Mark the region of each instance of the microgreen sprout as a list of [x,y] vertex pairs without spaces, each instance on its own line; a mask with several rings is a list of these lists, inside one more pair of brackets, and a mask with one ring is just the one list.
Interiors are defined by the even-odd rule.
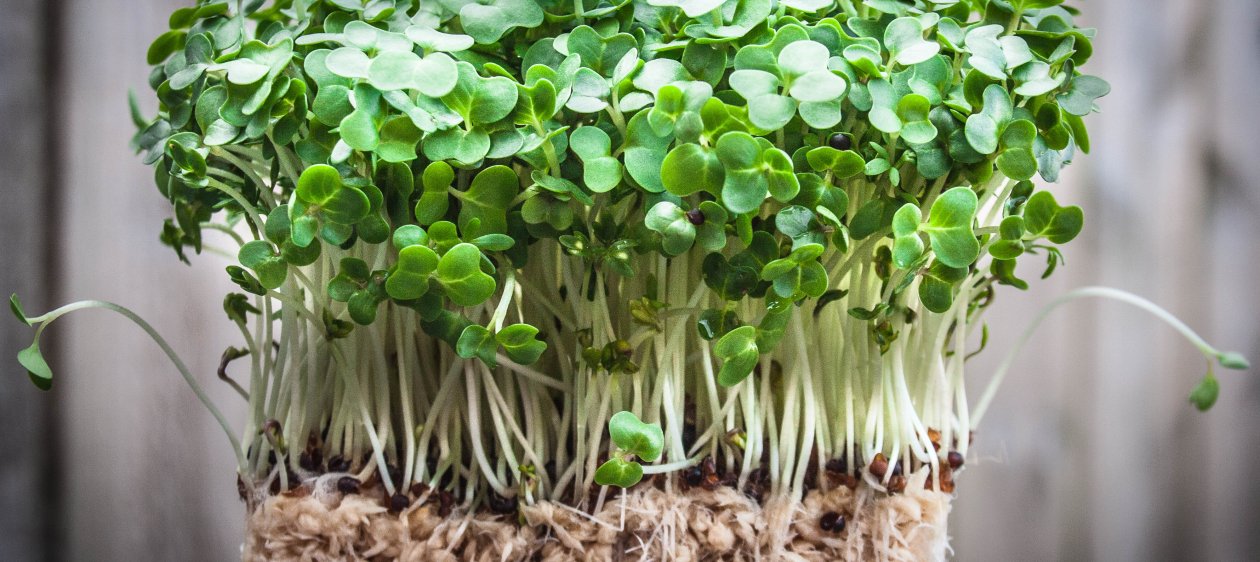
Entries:
[[[773,494],[798,500],[818,482],[806,476],[833,462],[885,491],[899,491],[909,470],[962,465],[974,429],[1012,363],[1006,361],[973,411],[966,394],[965,365],[1000,286],[1027,287],[1015,264],[1045,258],[1050,275],[1084,225],[1081,208],[1060,205],[1045,185],[1090,145],[1084,120],[1110,88],[1082,70],[1092,55],[1093,30],[1077,27],[1075,10],[1057,0],[867,1],[712,0],[607,2],[347,0],[203,1],[177,12],[147,53],[159,107],[154,117],[132,108],[140,130],[132,141],[174,212],[159,236],[183,260],[203,250],[202,237],[228,235],[238,260],[226,272],[241,291],[224,299],[224,311],[244,341],[224,356],[219,375],[250,403],[243,427],[233,431],[162,337],[124,307],[89,300],[29,318],[14,298],[12,310],[37,333],[18,359],[41,389],[53,381],[38,342],[47,325],[70,311],[97,306],[124,314],[154,338],[229,435],[242,481],[264,492],[279,477],[281,490],[328,471],[379,477],[394,510],[406,507],[413,484],[458,495],[467,506],[553,500],[590,508],[592,485],[632,487],[647,474],[670,474],[695,465],[718,466],[739,486],[764,473]],[[1242,356],[1219,352],[1150,302],[1109,289],[1086,289],[1063,297],[1108,296],[1145,308],[1180,330],[1207,358],[1229,368],[1247,368]],[[1210,371],[1190,399],[1202,410],[1214,403],[1220,384]],[[249,373],[238,386],[225,372],[229,361],[248,357]],[[654,480],[673,490],[674,476]]]

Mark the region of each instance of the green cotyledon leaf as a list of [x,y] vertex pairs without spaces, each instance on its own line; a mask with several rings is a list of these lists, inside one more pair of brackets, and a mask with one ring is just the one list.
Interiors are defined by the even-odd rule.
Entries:
[[664,445],[664,435],[661,426],[642,422],[633,412],[621,411],[611,417],[608,424],[610,436],[614,444],[627,453],[635,455],[641,459],[650,462],[658,460],[662,453]]
[[951,189],[942,194],[932,205],[928,222],[920,228],[929,235],[932,248],[938,260],[950,267],[964,268],[975,262],[979,255],[980,245],[975,236],[972,226],[978,203],[975,193],[969,187],[962,186]]
[[730,331],[719,339],[714,346],[714,354],[723,361],[718,376],[718,381],[722,386],[731,387],[744,380],[754,370],[759,358],[758,347],[756,343],[757,329],[752,326],[743,326]]
[[444,289],[448,298],[458,306],[475,306],[484,302],[493,294],[496,287],[495,279],[481,270],[481,252],[475,245],[468,243],[459,243],[442,255],[436,269],[436,278]]
[[511,360],[519,364],[528,365],[536,362],[547,347],[546,343],[537,339],[539,329],[529,324],[513,324],[504,328],[495,334],[495,339]]

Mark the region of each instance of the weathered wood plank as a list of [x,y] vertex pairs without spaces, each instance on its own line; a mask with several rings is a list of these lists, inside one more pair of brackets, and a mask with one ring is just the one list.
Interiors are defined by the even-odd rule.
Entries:
[[[49,221],[49,161],[45,156],[49,107],[42,71],[48,61],[44,50],[45,14],[43,3],[37,0],[5,0],[0,3],[0,59],[0,123],[4,123],[6,140],[0,153],[0,239],[5,240],[0,275],[0,291],[18,291],[32,310],[48,306],[51,294],[48,282],[52,258],[48,245]],[[17,351],[29,345],[33,332],[12,319],[6,312],[0,323],[0,354],[4,366],[0,394],[0,507],[0,560],[42,560],[51,554],[47,536],[54,475],[50,465],[56,441],[56,428],[50,425],[52,401],[28,383],[25,373],[13,359]]]
[[[141,331],[114,314],[89,312],[65,321],[50,336],[63,343],[59,394],[66,431],[64,520],[69,560],[229,560],[238,558],[243,526],[243,508],[236,497],[233,462],[227,442],[162,353]],[[229,291],[222,260],[204,257],[188,268],[158,241],[161,223],[172,211],[153,185],[152,174],[127,147],[133,128],[127,112],[127,91],[134,88],[149,112],[157,106],[148,90],[145,52],[149,41],[167,29],[167,14],[188,1],[171,0],[137,3],[127,0],[70,1],[65,10],[65,96],[57,101],[67,110],[61,131],[66,165],[60,246],[65,298],[100,298],[129,306],[163,332],[232,420],[243,419],[243,403],[213,375],[223,348],[237,340],[221,310],[221,297]]]
[[[1044,340],[1025,354],[977,439],[981,457],[998,457],[969,471],[962,480],[954,537],[959,560],[1243,560],[1255,556],[1260,486],[1245,474],[1260,441],[1260,384],[1253,374],[1220,373],[1224,390],[1213,412],[1199,415],[1184,400],[1205,367],[1196,352],[1170,330],[1144,314],[1117,304],[1089,303],[1067,310],[1043,329]],[[1112,81],[1114,93],[1103,101],[1104,113],[1092,118],[1095,152],[1082,158],[1058,192],[1088,208],[1086,234],[1067,251],[1069,265],[1051,291],[1009,296],[993,323],[1008,342],[1048,296],[1071,287],[1100,283],[1128,289],[1159,302],[1220,346],[1260,356],[1260,329],[1254,313],[1260,303],[1251,281],[1257,272],[1260,191],[1254,179],[1260,171],[1254,148],[1260,140],[1260,114],[1253,101],[1260,82],[1260,6],[1247,0],[1208,2],[1118,0],[1083,4],[1086,21],[1101,29],[1090,70]],[[997,352],[976,362],[972,372],[981,384],[1001,355]],[[1005,341],[995,337],[991,344],[1000,350]]]

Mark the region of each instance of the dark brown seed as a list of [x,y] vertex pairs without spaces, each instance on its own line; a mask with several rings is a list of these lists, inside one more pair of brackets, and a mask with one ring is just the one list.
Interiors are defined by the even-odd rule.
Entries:
[[703,475],[699,466],[693,466],[683,471],[683,480],[685,484],[691,487],[696,487],[700,486],[703,480]]
[[489,497],[489,507],[494,513],[503,514],[512,514],[517,512],[518,504],[518,500],[516,496],[508,497],[504,497],[492,491]]
[[836,534],[841,533],[845,529],[846,523],[844,516],[836,512],[827,512],[820,518],[819,525],[822,530]]
[[819,465],[817,449],[811,452],[810,458],[806,467],[803,484],[806,490],[818,488]]
[[873,460],[871,462],[868,468],[871,474],[877,478],[883,478],[887,472],[888,468],[888,462],[885,458],[882,453],[877,453]]
[[847,462],[843,456],[829,460],[826,464],[825,469],[830,474],[836,475],[843,474],[848,472],[848,467]]
[[852,145],[852,141],[847,135],[840,133],[836,133],[831,136],[828,142],[831,147],[837,150],[849,150]]
[[438,495],[439,506],[438,515],[441,517],[446,517],[450,515],[454,501],[454,497],[447,490],[439,490]]
[[361,484],[359,480],[353,477],[348,476],[337,479],[337,490],[343,494],[359,493]]
[[698,226],[704,224],[705,220],[705,216],[699,208],[694,208],[686,212],[686,217],[691,224]]
[[950,467],[955,470],[959,469],[960,467],[964,465],[965,460],[962,454],[957,451],[951,451],[947,457],[947,461]]
[[769,474],[767,470],[763,468],[757,468],[750,472],[744,489],[745,495],[760,503],[764,501],[767,486],[769,481]]
[[350,468],[350,462],[340,455],[335,455],[328,460],[328,468],[330,472],[348,472]]
[[314,472],[319,470],[323,461],[322,452],[318,449],[307,449],[300,454],[299,459],[299,465],[305,470]]
[[389,500],[389,511],[395,513],[405,510],[410,504],[410,500],[406,495],[400,494],[394,494]]
[[716,465],[713,457],[706,457],[701,465],[702,477],[701,486],[710,491],[715,490],[720,483],[720,476],[717,474]]
[[892,476],[899,476],[904,473],[903,466],[904,463],[898,462],[892,467]]
[[908,482],[905,477],[900,475],[891,477],[887,486],[889,491],[893,493],[899,493],[904,491]]
[[939,472],[940,472],[939,477],[943,491],[953,492],[954,482],[952,476],[952,470],[948,467],[940,467]]

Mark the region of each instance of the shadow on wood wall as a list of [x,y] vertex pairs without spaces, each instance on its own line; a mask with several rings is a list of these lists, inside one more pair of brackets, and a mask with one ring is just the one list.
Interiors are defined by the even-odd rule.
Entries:
[[[1067,308],[1046,324],[1036,346],[1024,354],[977,436],[977,456],[961,482],[951,531],[959,560],[1251,560],[1260,547],[1260,482],[1248,473],[1260,448],[1260,376],[1224,373],[1222,399],[1209,415],[1196,414],[1184,399],[1204,367],[1194,352],[1167,329],[1120,305],[1084,302]],[[1115,88],[1093,120],[1095,153],[1079,159],[1055,193],[1088,209],[1085,235],[1067,250],[1068,268],[1026,293],[1004,289],[989,319],[994,337],[970,371],[973,397],[1039,305],[1073,286],[1102,283],[1135,291],[1167,306],[1213,341],[1260,359],[1260,298],[1253,281],[1260,272],[1260,156],[1260,4],[1252,0],[1109,0],[1084,3],[1085,19],[1101,29],[1090,71],[1108,78]],[[217,301],[229,288],[219,258],[203,255],[190,269],[157,242],[158,226],[170,211],[151,185],[151,175],[128,150],[127,90],[145,90],[144,50],[182,0],[78,1],[0,0],[0,121],[5,127],[0,156],[0,289],[20,291],[33,311],[67,299],[100,298],[126,303],[166,332],[194,370],[211,379],[220,350],[235,341]],[[48,396],[31,389],[11,357],[30,335],[12,322],[1,321],[0,396],[0,560],[229,560],[237,557],[243,522],[225,442],[152,342],[117,318],[90,313],[53,329],[59,389]],[[228,389],[213,385],[213,397],[237,420],[242,407]]]

